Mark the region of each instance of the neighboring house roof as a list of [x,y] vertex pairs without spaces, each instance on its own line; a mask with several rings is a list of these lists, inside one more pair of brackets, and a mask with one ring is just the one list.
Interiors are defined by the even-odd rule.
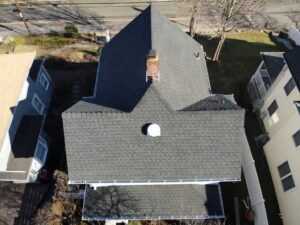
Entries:
[[283,56],[283,52],[263,52],[262,51],[261,56],[265,64],[267,70],[270,76],[271,80],[272,84],[282,70],[285,64],[285,62]]
[[95,220],[118,219],[128,219],[132,220],[137,219],[183,219],[181,218],[194,219],[224,218],[224,215],[219,185],[149,185],[127,186],[117,186],[99,187],[95,190],[91,189],[87,184],[83,208],[82,220]]
[[28,75],[35,56],[35,52],[31,52],[28,53],[4,54],[0,55],[0,117],[0,149],[1,149],[5,136],[11,122],[12,116],[12,111],[18,102],[19,97],[23,86],[26,80]]
[[27,115],[22,117],[18,130],[14,140],[12,144],[12,147],[7,165],[7,171],[19,171],[19,173],[5,172],[0,172],[0,180],[6,180],[4,179],[10,180],[14,179],[19,180],[26,180],[35,151],[37,142],[41,131],[44,120],[44,115]]
[[[96,98],[89,101],[112,108],[124,111],[131,111],[137,103],[146,88],[146,60],[151,48],[157,52],[159,59],[159,81],[152,83],[159,91],[163,97],[174,110],[178,110],[188,106],[210,95],[210,86],[203,49],[201,45],[181,30],[177,25],[173,23],[165,16],[156,10],[153,6],[149,6],[109,42],[104,47],[101,51],[99,67],[99,74],[95,88]],[[83,111],[88,110],[84,107]]]
[[299,90],[300,90],[300,47],[297,47],[285,53],[284,56],[286,62],[293,77]]
[[[97,182],[147,181],[182,180],[213,180],[218,181],[240,179],[241,173],[241,158],[245,142],[244,135],[244,110],[235,108],[227,110],[220,110],[218,106],[217,110],[195,111],[174,111],[160,93],[156,86],[148,83],[149,86],[144,95],[132,112],[111,112],[103,111],[63,113],[66,150],[68,163],[68,172],[70,181]],[[142,132],[143,126],[149,123],[157,123],[161,128],[161,136],[156,138],[145,136]]]

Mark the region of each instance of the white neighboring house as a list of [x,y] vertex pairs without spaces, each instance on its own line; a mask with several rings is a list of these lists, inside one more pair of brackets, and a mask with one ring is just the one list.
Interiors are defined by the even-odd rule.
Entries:
[[266,155],[276,193],[283,222],[286,225],[299,225],[300,217],[299,211],[300,201],[300,106],[300,48],[296,48],[286,53],[261,53],[262,61],[256,72],[251,79],[248,88],[254,110],[258,112],[269,137],[269,141],[263,147]]
[[37,179],[38,172],[44,164],[47,156],[50,139],[44,129],[45,119],[47,111],[51,98],[53,86],[51,78],[43,66],[45,60],[35,60],[35,52],[28,53],[6,54],[0,55],[0,125],[0,181],[10,181],[26,183],[33,182]]
[[291,26],[288,31],[288,36],[291,41],[292,39],[292,43],[293,41],[295,45],[300,46],[300,33],[298,29],[293,26]]

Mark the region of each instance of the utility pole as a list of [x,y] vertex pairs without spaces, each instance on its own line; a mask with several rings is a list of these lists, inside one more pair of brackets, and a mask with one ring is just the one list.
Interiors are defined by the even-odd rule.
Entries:
[[20,6],[18,2],[18,0],[15,0],[16,6],[19,13],[19,15],[23,21],[25,26],[27,30],[29,35],[31,34],[31,32],[27,23],[26,19],[25,19]]

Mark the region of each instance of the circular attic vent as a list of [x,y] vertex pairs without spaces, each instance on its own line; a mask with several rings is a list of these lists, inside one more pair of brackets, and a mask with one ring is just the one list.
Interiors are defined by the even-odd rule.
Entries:
[[145,135],[152,137],[156,137],[161,136],[161,130],[159,125],[154,123],[149,123],[145,124],[142,128],[142,133]]

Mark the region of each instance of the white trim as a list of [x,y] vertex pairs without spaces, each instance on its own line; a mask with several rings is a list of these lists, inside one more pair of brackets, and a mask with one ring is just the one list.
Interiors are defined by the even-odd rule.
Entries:
[[152,185],[150,186],[157,185],[172,185],[185,184],[202,185],[218,184],[220,182],[216,181],[211,181],[187,182],[150,182],[150,181],[147,183],[90,183],[89,185],[95,189],[98,187],[111,186],[147,186]]
[[[31,103],[34,108],[39,114],[43,114],[44,108],[45,110],[45,105],[41,99],[39,98],[37,94],[34,94],[32,99]],[[34,104],[35,100],[37,100],[39,105],[40,104],[42,105],[42,109],[41,107],[40,111],[38,107],[40,107]]]
[[126,180],[122,181],[118,180],[102,181],[92,180],[88,181],[80,180],[70,180],[69,179],[68,184],[88,184],[98,186],[110,186],[135,185],[168,185],[189,184],[201,184],[199,185],[208,184],[213,184],[223,182],[238,182],[242,180],[240,179],[231,178],[229,179],[224,178],[220,179],[208,179],[204,180],[196,179],[183,180],[185,179],[179,180],[172,180],[174,181],[168,180],[164,180],[160,181],[150,180],[141,181],[133,180]]

